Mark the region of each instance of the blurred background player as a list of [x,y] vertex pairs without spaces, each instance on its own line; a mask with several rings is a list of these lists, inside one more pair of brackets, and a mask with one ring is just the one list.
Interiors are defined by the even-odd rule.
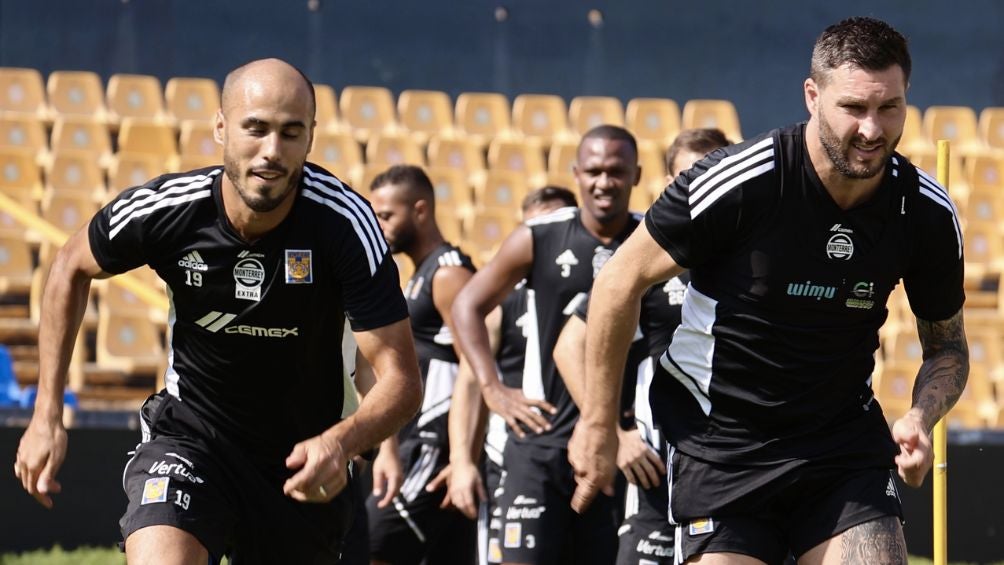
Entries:
[[[506,480],[498,505],[503,519],[502,546],[503,563],[554,563],[566,557],[577,563],[611,563],[616,556],[616,538],[611,499],[607,498],[584,515],[575,515],[567,506],[575,486],[565,447],[579,413],[553,363],[552,351],[562,325],[591,287],[593,278],[615,249],[638,226],[639,218],[628,211],[629,197],[641,174],[635,137],[621,127],[604,125],[588,130],[580,142],[573,172],[579,187],[581,209],[567,208],[536,218],[517,228],[503,243],[495,257],[464,287],[453,306],[458,340],[477,377],[487,406],[506,420],[511,436],[504,449]],[[521,390],[501,384],[484,319],[524,278],[527,282],[527,346]]]
[[[665,479],[666,442],[653,419],[648,397],[654,372],[654,364],[670,344],[673,333],[680,323],[683,299],[690,275],[685,272],[667,281],[663,281],[652,286],[642,299],[639,330],[628,357],[622,394],[622,416],[618,431],[619,442],[617,464],[629,484],[624,495],[624,520],[618,531],[617,565],[634,565],[638,563],[656,563],[669,565],[674,562],[674,527],[668,521],[668,485]],[[555,348],[555,361],[570,390],[582,402],[582,382],[568,383],[568,375],[584,376],[587,301],[583,302],[566,324]],[[685,130],[679,133],[666,152],[665,159],[668,183],[712,150],[731,144],[718,128]]]
[[[508,436],[505,421],[494,412],[488,416],[486,436],[484,416],[487,412],[476,377],[471,371],[461,371],[456,382],[450,416],[450,460],[448,484],[450,502],[471,519],[478,518],[480,562],[501,563],[500,529],[502,516],[497,504],[503,476],[503,453]],[[527,309],[525,280],[520,282],[488,316],[485,321],[502,384],[514,388],[521,387],[527,338],[525,325]],[[562,208],[577,206],[574,193],[562,187],[547,186],[533,191],[524,198],[521,208],[523,222]],[[478,468],[484,452],[484,483]]]
[[426,486],[449,462],[448,414],[460,360],[455,348],[451,309],[455,296],[476,271],[470,258],[455,246],[444,240],[436,222],[434,187],[421,168],[409,165],[396,165],[374,178],[371,187],[371,202],[392,253],[404,253],[414,263],[414,273],[404,288],[424,386],[424,396],[420,412],[397,436],[383,443],[373,465],[374,494],[367,501],[370,530],[372,563],[471,563],[475,554],[475,525],[451,508],[440,508],[442,496],[428,491]]

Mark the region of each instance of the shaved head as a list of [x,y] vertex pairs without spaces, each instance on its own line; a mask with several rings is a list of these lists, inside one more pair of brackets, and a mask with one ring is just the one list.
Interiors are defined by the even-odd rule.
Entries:
[[296,95],[306,95],[310,101],[310,116],[314,117],[316,106],[313,84],[305,74],[297,68],[279,59],[273,58],[267,58],[249,62],[233,70],[226,76],[221,93],[221,108],[225,115],[232,108],[236,98],[244,94],[248,88],[255,88],[277,86],[295,90]]
[[216,118],[215,139],[223,146],[224,168],[227,181],[225,188],[231,187],[234,205],[241,205],[255,214],[265,214],[291,203],[312,143],[315,120],[314,86],[298,69],[279,59],[262,59],[245,64],[227,75],[221,94],[221,107]]

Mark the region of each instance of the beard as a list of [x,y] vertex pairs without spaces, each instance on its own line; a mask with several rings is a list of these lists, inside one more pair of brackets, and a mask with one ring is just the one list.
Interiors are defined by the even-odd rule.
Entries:
[[399,231],[392,240],[388,240],[388,245],[389,249],[392,254],[402,253],[407,253],[413,246],[417,238],[417,229],[413,224],[406,226],[402,226]]
[[[242,173],[239,164],[224,153],[224,169],[225,173],[235,188],[239,196],[248,208],[257,213],[266,213],[275,210],[299,184],[302,169],[302,165],[295,168],[284,188],[273,195],[254,192],[247,187],[245,181],[246,177]],[[288,174],[289,170],[279,165],[266,165],[265,170],[272,171],[282,174]]]
[[883,147],[883,154],[870,166],[862,163],[852,164],[848,156],[853,139],[844,145],[823,115],[819,113],[819,134],[820,142],[836,170],[842,175],[851,179],[867,179],[872,178],[884,170],[885,165],[899,141],[899,136],[891,144],[885,143]]

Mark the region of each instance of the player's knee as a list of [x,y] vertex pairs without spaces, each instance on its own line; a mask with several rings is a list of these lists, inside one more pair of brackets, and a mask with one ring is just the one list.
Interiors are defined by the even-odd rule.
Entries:
[[126,538],[126,552],[127,560],[130,565],[147,565],[151,564],[164,565],[203,565],[208,562],[209,555],[207,550],[194,535],[172,526],[158,525],[145,527],[135,531]]

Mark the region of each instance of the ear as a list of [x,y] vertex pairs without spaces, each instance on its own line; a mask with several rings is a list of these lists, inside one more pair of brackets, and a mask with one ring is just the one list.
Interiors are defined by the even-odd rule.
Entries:
[[424,199],[420,199],[415,201],[412,208],[416,218],[420,220],[425,220],[429,214],[430,208],[428,201]]
[[804,89],[805,103],[808,111],[811,116],[815,116],[818,109],[818,105],[820,93],[819,85],[811,78],[807,78],[804,83]]
[[220,146],[224,145],[224,140],[225,120],[222,109],[218,109],[215,116],[214,133],[214,139]]
[[637,166],[636,164],[636,172],[635,177],[633,180],[632,186],[636,186],[639,184],[642,177],[642,171],[643,173],[642,167],[639,163]]
[[314,135],[317,123],[314,119],[311,123],[308,129],[308,154],[313,151],[313,147]]

